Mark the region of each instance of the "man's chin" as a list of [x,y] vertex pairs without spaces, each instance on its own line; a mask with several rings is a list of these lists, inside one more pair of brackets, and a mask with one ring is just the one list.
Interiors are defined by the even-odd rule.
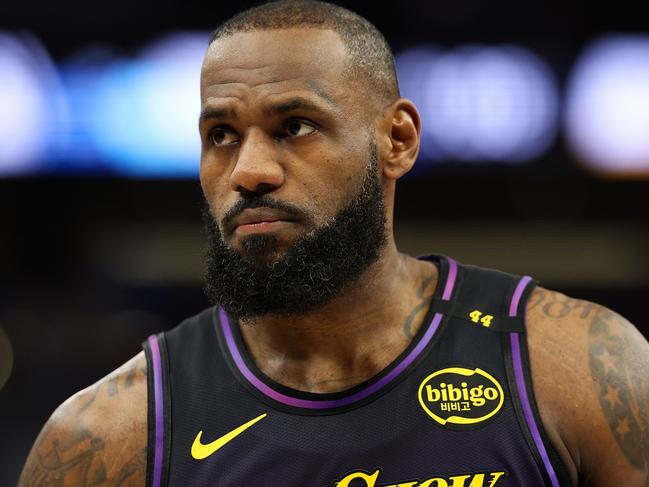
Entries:
[[243,260],[256,267],[270,268],[274,264],[281,261],[285,258],[288,248],[271,235],[255,235],[247,238],[241,242],[240,246],[236,251]]

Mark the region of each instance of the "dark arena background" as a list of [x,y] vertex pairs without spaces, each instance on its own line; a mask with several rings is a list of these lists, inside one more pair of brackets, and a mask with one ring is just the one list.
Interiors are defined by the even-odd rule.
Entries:
[[[0,486],[15,486],[24,459],[41,426],[60,402],[134,356],[148,334],[169,328],[208,305],[201,288],[204,242],[200,227],[200,189],[197,181],[199,142],[197,130],[199,69],[209,32],[222,20],[254,2],[105,2],[8,0],[0,3]],[[342,2],[373,21],[384,32],[396,55],[402,94],[418,103],[424,124],[421,156],[415,171],[398,185],[395,228],[400,249],[413,254],[444,253],[464,262],[535,276],[544,286],[607,305],[627,317],[648,336],[649,246],[649,13],[646,3],[623,0],[602,3],[495,0],[411,0],[407,2]],[[552,312],[561,313],[560,302]]]

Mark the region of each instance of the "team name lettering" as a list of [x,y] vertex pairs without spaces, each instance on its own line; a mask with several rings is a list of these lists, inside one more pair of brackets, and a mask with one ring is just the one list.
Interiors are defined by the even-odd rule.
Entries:
[[378,468],[374,473],[370,474],[361,471],[350,473],[337,483],[335,487],[350,487],[353,481],[361,480],[365,482],[365,486],[361,486],[358,482],[354,482],[352,486],[365,487],[494,487],[505,475],[506,471],[499,471],[483,473],[456,475],[448,477],[433,477],[422,480],[377,485],[380,472]]

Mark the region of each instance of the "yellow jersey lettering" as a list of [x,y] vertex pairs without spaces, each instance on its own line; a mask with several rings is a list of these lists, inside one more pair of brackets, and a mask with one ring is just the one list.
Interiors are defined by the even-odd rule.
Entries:
[[378,478],[381,472],[379,468],[372,474],[368,474],[362,471],[353,472],[344,477],[341,481],[335,484],[335,487],[351,487],[354,480],[361,480],[366,483],[362,486],[358,483],[353,483],[353,487],[495,487],[501,479],[506,475],[506,471],[498,471],[486,473],[473,473],[458,475],[447,477],[433,477],[419,481],[420,480],[377,485]]
[[[490,479],[490,483],[489,481],[488,487],[494,487],[496,484],[500,479],[502,477],[506,474],[503,470],[498,472],[494,472],[490,473],[491,478]],[[474,486],[470,486],[470,487],[474,487]],[[475,487],[479,487],[477,486],[475,486]]]
[[482,481],[475,486],[473,485],[474,481],[481,476],[484,481],[484,474],[478,474],[474,476],[470,475],[453,476],[449,478],[449,481],[452,481],[451,487],[466,487],[464,482],[468,479],[473,477],[470,487],[477,487],[482,485]]
[[350,474],[343,478],[340,482],[336,484],[339,487],[349,487],[352,481],[357,479],[362,480],[366,482],[366,487],[374,487],[378,478],[380,472],[381,471],[377,469],[373,474],[369,475],[363,472],[355,472]]

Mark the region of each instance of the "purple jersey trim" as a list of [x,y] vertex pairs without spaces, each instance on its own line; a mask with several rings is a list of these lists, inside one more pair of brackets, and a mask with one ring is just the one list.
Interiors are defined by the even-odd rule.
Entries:
[[533,279],[529,276],[524,276],[519,282],[514,292],[511,303],[510,302],[509,315],[510,317],[514,317],[518,315],[517,311],[521,296],[528,283]]
[[[525,419],[535,444],[538,450],[553,487],[560,487],[558,479],[550,460],[533,414],[526,386],[523,369],[520,340],[520,335],[517,333],[510,333],[510,339],[514,372],[519,396]],[[518,305],[523,292],[527,285],[531,280],[530,276],[525,276],[519,281],[512,298],[509,311],[509,316],[513,317],[517,316]]]
[[450,300],[455,284],[457,273],[457,263],[452,259],[447,257],[447,261],[449,266],[448,275],[442,297],[443,300]]
[[[341,407],[349,405],[365,398],[382,388],[393,380],[413,363],[429,343],[437,330],[443,317],[442,313],[435,313],[426,331],[419,341],[406,357],[381,379],[366,387],[346,397],[330,400],[309,400],[292,397],[278,392],[262,381],[248,368],[236,344],[229,318],[223,309],[219,307],[219,315],[221,327],[230,353],[241,374],[258,390],[267,396],[276,401],[289,406],[312,409],[324,409]],[[443,293],[442,299],[449,300],[454,287],[457,273],[457,263],[448,257],[449,270]]]
[[154,455],[153,476],[152,487],[160,487],[162,468],[163,438],[164,437],[163,408],[163,396],[162,371],[160,351],[158,341],[155,336],[150,336],[148,340],[151,352],[153,373],[155,414],[155,436]]
[[345,406],[364,399],[390,382],[411,364],[419,355],[431,340],[441,321],[442,313],[436,313],[426,332],[417,345],[399,364],[381,379],[367,387],[349,396],[332,400],[308,400],[292,397],[278,392],[260,380],[246,365],[237,347],[227,315],[223,310],[219,309],[220,320],[225,339],[235,364],[244,377],[256,388],[265,395],[276,401],[289,406],[312,409],[325,409]]

